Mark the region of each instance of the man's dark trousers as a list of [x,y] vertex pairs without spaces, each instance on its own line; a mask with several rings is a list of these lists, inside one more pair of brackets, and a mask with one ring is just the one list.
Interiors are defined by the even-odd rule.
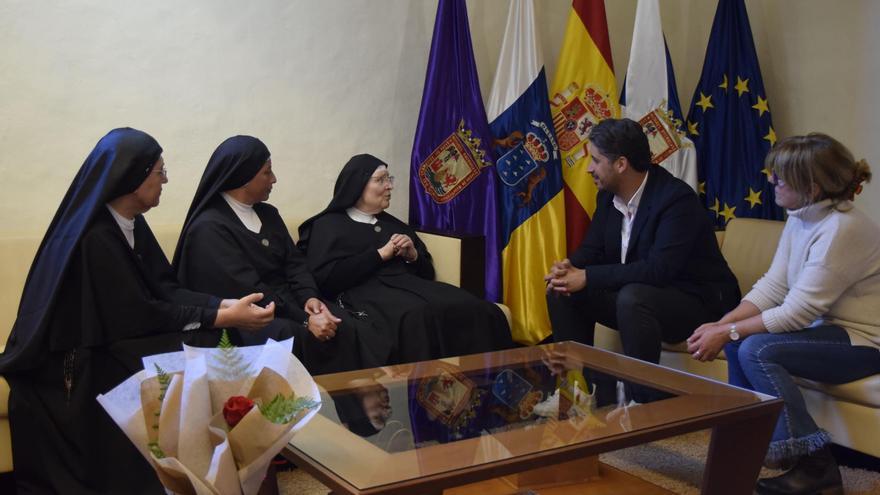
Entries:
[[[548,295],[548,307],[555,342],[570,340],[594,346],[595,323],[600,323],[619,332],[625,355],[652,363],[659,364],[662,342],[679,343],[688,338],[699,325],[708,322],[715,321],[721,316],[708,309],[698,297],[670,287],[659,287],[638,283],[632,283],[622,287],[619,291],[585,290],[574,293],[570,296]],[[651,402],[667,395],[636,386],[628,387],[630,398],[638,402]],[[614,400],[614,388],[605,377],[595,376],[599,389],[597,398],[600,405]]]

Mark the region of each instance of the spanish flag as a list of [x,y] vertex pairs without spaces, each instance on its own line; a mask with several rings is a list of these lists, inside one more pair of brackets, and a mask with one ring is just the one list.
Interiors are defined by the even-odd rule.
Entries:
[[620,114],[607,25],[604,0],[573,0],[555,77],[550,90],[551,113],[561,153],[564,185],[567,248],[570,253],[579,246],[595,210],[597,189],[587,171],[589,156],[587,149],[587,138],[593,125],[607,118],[619,118]]

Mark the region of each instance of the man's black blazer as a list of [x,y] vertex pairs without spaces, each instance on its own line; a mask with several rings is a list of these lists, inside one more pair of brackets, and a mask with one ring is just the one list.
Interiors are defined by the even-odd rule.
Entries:
[[711,222],[693,189],[660,166],[651,166],[632,228],[625,264],[621,264],[621,229],[623,216],[613,205],[613,194],[601,190],[597,197],[597,208],[582,244],[569,258],[573,266],[586,269],[587,289],[615,291],[630,283],[641,283],[659,287],[674,287],[686,293],[700,297],[703,302],[716,311],[725,312],[735,306],[740,297],[737,281],[720,252]]

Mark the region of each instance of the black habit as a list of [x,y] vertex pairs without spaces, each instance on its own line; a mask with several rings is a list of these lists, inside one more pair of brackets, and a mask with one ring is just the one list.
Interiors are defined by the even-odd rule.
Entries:
[[[300,226],[300,247],[306,250],[309,266],[321,291],[347,309],[367,314],[377,325],[381,325],[396,342],[394,359],[401,363],[503,349],[513,346],[506,317],[496,305],[479,299],[459,288],[433,280],[435,275],[430,254],[423,243],[408,225],[386,212],[376,215],[377,223],[373,224],[358,222],[350,218],[345,210],[354,206],[375,170],[384,163],[369,155],[357,155],[347,163],[336,182],[333,199],[327,209]],[[377,250],[388,242],[392,234],[405,234],[411,238],[418,252],[417,260],[409,264],[398,256],[383,262]]]
[[249,344],[255,339],[294,337],[294,353],[312,374],[319,374],[386,365],[393,345],[368,320],[352,315],[328,301],[323,301],[332,314],[342,319],[337,328],[335,337],[325,341],[318,340],[306,327],[308,315],[302,307],[309,298],[320,296],[303,254],[294,244],[287,228],[276,208],[266,203],[255,203],[253,207],[262,224],[259,233],[252,232],[239,219],[220,193],[243,185],[254,177],[269,157],[269,150],[258,139],[248,136],[236,136],[223,142],[213,154],[206,168],[190,209],[179,241],[174,263],[181,283],[194,290],[209,291],[235,297],[241,297],[253,292],[262,292],[265,298],[260,304],[275,303],[276,320],[265,330],[256,335],[248,332],[240,332],[240,337]]
[[0,363],[0,370],[10,383],[10,418],[16,481],[19,493],[54,493],[77,494],[106,493],[160,493],[164,492],[151,467],[96,401],[96,396],[111,389],[142,368],[141,356],[180,349],[181,343],[215,345],[219,339],[215,331],[206,331],[215,320],[220,299],[180,288],[167,260],[142,215],[135,218],[133,250],[104,203],[135,190],[148,175],[162,152],[157,142],[141,131],[117,128],[102,139],[84,163],[55,216],[38,251],[26,283],[16,323]]

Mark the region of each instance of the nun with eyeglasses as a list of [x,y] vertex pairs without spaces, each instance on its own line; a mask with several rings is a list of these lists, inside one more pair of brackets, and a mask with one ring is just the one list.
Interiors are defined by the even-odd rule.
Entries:
[[308,264],[322,293],[348,310],[367,315],[395,341],[393,362],[409,362],[505,349],[513,346],[507,319],[497,305],[478,298],[460,288],[434,280],[435,274],[430,253],[412,228],[386,211],[390,204],[394,181],[385,162],[369,154],[353,156],[342,169],[335,184],[333,197],[327,208],[301,225],[299,245],[306,253]]
[[229,326],[257,330],[272,322],[275,308],[254,305],[262,296],[256,293],[234,300],[182,289],[143,214],[159,204],[163,186],[168,180],[160,144],[148,134],[131,128],[114,129],[99,141],[80,168],[57,211],[36,254],[25,285],[16,320],[0,362],[0,371],[11,386],[9,403],[15,477],[19,493],[95,494],[100,493],[163,493],[163,489],[149,463],[96,401],[96,396],[110,390],[142,368],[142,356],[179,350],[182,344],[216,346],[219,338],[216,329]]

